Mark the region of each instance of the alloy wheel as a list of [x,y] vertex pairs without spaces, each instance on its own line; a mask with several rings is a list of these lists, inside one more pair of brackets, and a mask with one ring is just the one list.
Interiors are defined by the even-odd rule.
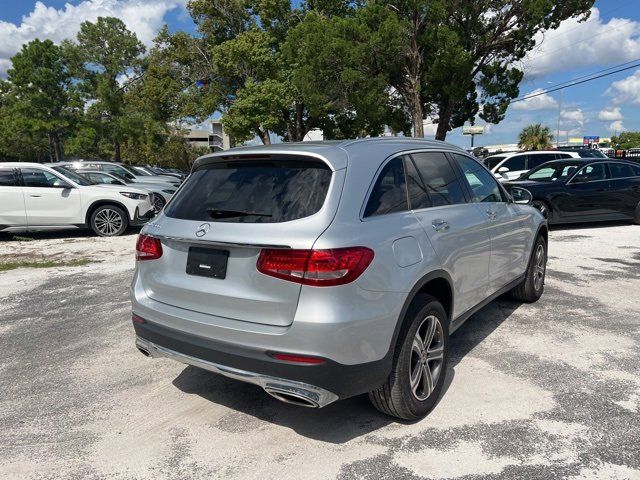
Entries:
[[156,213],[160,212],[166,203],[163,197],[159,194],[153,194],[152,196],[152,200],[153,208]]
[[539,244],[536,249],[534,261],[533,277],[534,289],[537,291],[539,291],[543,284],[544,280],[546,267],[544,246],[541,244]]
[[433,315],[429,315],[421,321],[413,340],[411,352],[410,365],[410,385],[412,393],[417,400],[424,401],[430,396],[438,382],[442,370],[444,355],[444,337],[442,325],[439,319]]
[[120,213],[110,208],[105,208],[96,214],[94,222],[97,230],[103,235],[108,236],[114,235],[118,233],[122,227],[123,223],[123,219]]

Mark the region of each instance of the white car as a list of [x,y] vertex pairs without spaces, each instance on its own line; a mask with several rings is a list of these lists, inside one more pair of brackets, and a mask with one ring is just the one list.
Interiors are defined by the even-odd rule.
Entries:
[[155,214],[148,194],[144,190],[130,186],[106,185],[94,185],[82,177],[70,171],[64,175],[48,166],[36,163],[9,162],[0,164],[0,230],[32,230],[71,226],[91,228],[98,236],[114,236],[122,234],[129,225],[142,225]]
[[580,152],[575,151],[529,151],[525,152],[515,152],[502,154],[498,154],[486,157],[483,162],[500,182],[518,179],[523,174],[532,169],[549,161],[560,159],[577,158],[581,158]]
[[134,171],[131,166],[120,163],[94,160],[80,160],[76,161],[60,162],[55,164],[77,171],[87,170],[100,171],[110,173],[114,173],[135,183],[152,181],[155,183],[163,183],[177,188],[182,183],[180,179],[174,177],[161,175],[142,175]]

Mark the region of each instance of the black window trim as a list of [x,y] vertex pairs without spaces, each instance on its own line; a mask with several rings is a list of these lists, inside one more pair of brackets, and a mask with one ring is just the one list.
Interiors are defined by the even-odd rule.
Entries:
[[2,167],[0,164],[0,168],[3,170],[8,170],[12,171],[14,179],[15,185],[8,185],[4,187],[20,187],[24,186],[22,180],[19,170],[17,167]]
[[407,186],[406,169],[404,159],[400,158],[405,179],[405,192],[408,209],[376,215],[365,216],[366,208],[367,206],[376,183],[380,175],[386,166],[392,161],[407,154],[407,152],[398,152],[389,157],[379,166],[374,175],[368,188],[365,200],[362,205],[359,216],[360,221],[367,221],[372,219],[384,217],[389,215],[404,214],[411,211],[410,206],[409,195]]

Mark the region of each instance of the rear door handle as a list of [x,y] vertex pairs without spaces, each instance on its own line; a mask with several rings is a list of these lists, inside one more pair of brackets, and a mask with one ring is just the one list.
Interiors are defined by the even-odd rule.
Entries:
[[38,198],[42,197],[42,195],[38,194],[30,194],[30,196],[34,198]]
[[438,232],[443,232],[449,230],[450,227],[447,221],[441,219],[437,219],[432,221],[432,225],[435,231]]

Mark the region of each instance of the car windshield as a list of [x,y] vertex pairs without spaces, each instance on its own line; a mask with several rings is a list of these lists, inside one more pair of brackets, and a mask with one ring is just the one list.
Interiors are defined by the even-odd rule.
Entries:
[[599,150],[595,149],[583,149],[585,150],[581,150],[577,151],[578,155],[582,158],[607,158],[606,155]]
[[503,160],[504,160],[505,156],[501,155],[497,155],[499,156],[492,156],[488,157],[483,160],[484,163],[487,168],[491,170],[492,169],[496,166]]
[[142,176],[149,176],[153,174],[146,169],[146,168],[138,166],[132,166],[131,168],[138,174]]
[[562,181],[565,180],[573,174],[582,164],[578,162],[573,163],[561,162],[557,163],[553,162],[549,162],[538,167],[521,176],[520,179],[525,180],[532,180],[544,182]]
[[133,183],[132,181],[119,173],[115,172],[109,172],[109,176],[110,175],[123,182],[128,184],[129,183]]
[[91,181],[87,178],[71,170],[64,167],[58,166],[54,166],[56,167],[52,167],[55,171],[61,174],[67,178],[78,184],[82,186],[86,186],[95,185],[96,183]]

